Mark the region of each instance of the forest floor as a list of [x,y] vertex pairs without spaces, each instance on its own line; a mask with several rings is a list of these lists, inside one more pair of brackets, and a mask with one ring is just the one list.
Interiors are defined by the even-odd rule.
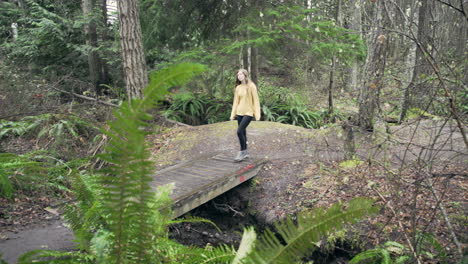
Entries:
[[[433,234],[451,257],[455,251],[450,232],[427,182],[430,178],[433,187],[447,212],[455,233],[465,250],[468,237],[466,228],[468,211],[466,152],[458,134],[448,127],[442,137],[451,138],[451,147],[438,152],[430,171],[430,177],[421,177],[427,171],[417,166],[422,156],[428,155],[422,146],[425,141],[429,131],[439,128],[441,123],[424,120],[413,130],[409,129],[410,125],[392,128],[394,140],[408,138],[412,131],[417,131],[409,150],[404,148],[409,144],[376,142],[381,140],[365,133],[356,135],[357,154],[358,160],[350,162],[343,161],[343,132],[339,126],[321,130],[313,130],[287,125],[268,122],[253,122],[248,129],[250,155],[264,156],[268,161],[256,178],[202,206],[190,213],[212,220],[219,226],[221,231],[207,224],[181,224],[171,227],[170,236],[183,244],[200,246],[215,245],[222,243],[235,245],[239,243],[243,227],[254,225],[258,231],[285,217],[312,208],[327,207],[336,202],[345,202],[354,197],[361,196],[374,198],[381,207],[381,214],[369,218],[356,227],[340,231],[341,235],[329,239],[314,259],[315,263],[346,263],[346,259],[366,248],[392,241],[406,244],[407,236],[415,229]],[[56,199],[41,193],[26,193],[11,200],[0,200],[0,251],[8,262],[13,264],[17,256],[32,249],[73,249],[72,233],[62,219],[60,213],[60,205],[72,199],[65,194]],[[233,121],[195,127],[172,127],[157,135],[150,136],[151,150],[158,169],[173,165],[212,152],[229,152],[234,158],[237,148],[236,125]],[[14,152],[14,146],[3,141],[1,148]],[[15,138],[16,146],[26,145],[19,142]],[[428,247],[426,251],[434,253],[434,249]],[[403,163],[401,159],[403,154],[407,155]],[[438,263],[427,259],[427,263]],[[417,179],[421,184],[414,184]]]

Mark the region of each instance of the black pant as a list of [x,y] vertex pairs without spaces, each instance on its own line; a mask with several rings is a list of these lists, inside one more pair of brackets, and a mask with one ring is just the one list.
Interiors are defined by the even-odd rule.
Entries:
[[252,116],[246,116],[248,115],[242,116],[237,115],[236,118],[236,119],[238,123],[237,136],[238,134],[241,150],[242,151],[247,149],[247,142],[246,129],[247,127],[250,123],[253,118]]

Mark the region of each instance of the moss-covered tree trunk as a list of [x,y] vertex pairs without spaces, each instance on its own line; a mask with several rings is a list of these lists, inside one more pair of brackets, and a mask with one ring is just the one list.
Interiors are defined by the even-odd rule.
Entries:
[[141,26],[140,26],[138,2],[137,0],[128,0],[124,1],[117,1],[118,12],[119,14],[119,19],[121,50],[123,61],[124,78],[125,80],[127,95],[129,99],[138,98],[142,98],[142,91],[148,84],[148,79],[145,59],[142,40]]

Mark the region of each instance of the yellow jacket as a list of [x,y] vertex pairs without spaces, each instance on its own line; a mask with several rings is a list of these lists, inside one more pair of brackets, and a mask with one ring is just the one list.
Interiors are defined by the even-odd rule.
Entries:
[[230,119],[232,120],[237,115],[242,115],[240,116],[246,115],[254,117],[257,121],[260,120],[261,116],[259,97],[258,98],[257,88],[254,83],[249,81],[247,84],[241,84],[236,87],[235,90],[233,105]]

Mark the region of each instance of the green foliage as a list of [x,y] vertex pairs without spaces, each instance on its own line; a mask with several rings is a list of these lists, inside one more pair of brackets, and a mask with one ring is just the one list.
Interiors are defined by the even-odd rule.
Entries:
[[[371,249],[363,252],[355,256],[350,262],[351,264],[364,263],[375,263],[375,264],[379,263],[384,264],[399,264],[408,263],[410,257],[403,254],[407,254],[405,251],[406,247],[396,242],[390,241],[381,246],[374,248],[376,249]],[[394,260],[391,255],[396,255],[396,259]]]
[[13,37],[13,35],[11,31],[11,25],[17,21],[21,14],[19,9],[16,7],[14,3],[6,1],[2,1],[1,3],[0,1],[0,43]]
[[267,121],[286,123],[307,128],[318,128],[324,124],[326,115],[320,111],[312,111],[308,109],[305,103],[300,100],[298,95],[283,87],[275,87],[266,85],[260,89],[259,95],[263,114],[263,119]]
[[283,54],[286,57],[290,56],[291,47],[296,46],[309,52],[318,60],[328,61],[334,56],[346,64],[357,59],[365,59],[365,47],[363,42],[358,35],[344,28],[338,26],[332,21],[327,21],[321,16],[317,15],[319,9],[309,9],[296,5],[286,5],[286,4],[265,10],[263,18],[256,14],[250,17],[246,17],[241,24],[236,30],[238,32],[250,31],[250,39],[244,40],[234,41],[222,51],[229,53],[236,52],[242,47],[246,45],[252,45],[258,47],[275,47],[288,42],[288,53]]
[[12,121],[0,120],[0,138],[8,136],[21,136],[27,134],[34,134],[38,140],[45,136],[52,140],[57,144],[66,138],[70,137],[77,139],[81,136],[87,136],[98,130],[95,126],[85,121],[74,115],[50,114],[51,113],[34,116],[27,116],[18,121]]
[[9,153],[0,153],[0,196],[11,198],[16,191],[38,192],[69,191],[68,187],[69,181],[68,177],[73,169],[79,168],[87,160],[73,160],[68,162],[64,162],[49,155],[44,151],[38,151],[22,155],[18,155]]
[[154,251],[157,244],[153,235],[154,227],[151,204],[154,203],[154,196],[149,183],[153,180],[150,176],[153,172],[153,166],[149,159],[149,153],[145,140],[146,131],[142,128],[148,125],[145,121],[151,119],[147,113],[167,92],[168,87],[185,84],[194,74],[201,73],[205,69],[201,65],[189,64],[183,64],[151,74],[151,80],[149,86],[144,91],[144,99],[134,99],[130,102],[125,102],[114,113],[116,119],[108,124],[110,129],[103,132],[111,139],[106,148],[106,153],[99,157],[111,165],[104,169],[99,175],[99,182],[102,186],[102,203],[106,217],[106,222],[112,235],[111,248],[111,253],[106,261],[114,263],[147,263],[156,261],[156,254],[149,254]]
[[[411,263],[414,259],[413,255],[409,249],[405,246],[393,241],[389,241],[380,246],[360,253],[353,258],[350,262],[351,264],[364,263],[398,264]],[[416,236],[416,245],[415,250],[418,256],[422,256],[427,259],[438,260],[438,263],[447,263],[447,254],[444,248],[432,234],[426,233],[418,232]]]
[[353,168],[357,167],[363,163],[363,161],[359,160],[360,159],[356,157],[355,159],[343,161],[344,162],[340,162],[339,166],[342,168]]
[[430,233],[418,232],[416,234],[416,245],[415,249],[418,255],[422,255],[429,259],[433,259],[437,260],[441,263],[448,263],[448,258],[447,253],[443,245],[440,244],[440,243],[434,235]]
[[80,53],[77,52],[78,44],[75,38],[81,33],[81,27],[74,27],[74,21],[65,16],[75,13],[79,9],[79,5],[71,5],[61,10],[58,3],[55,7],[46,1],[40,4],[30,0],[25,2],[26,6],[21,10],[17,11],[24,15],[18,18],[18,38],[16,42],[8,42],[3,45],[7,52],[10,58],[14,58],[21,61],[34,64],[40,66],[44,66],[44,71],[51,67],[55,67],[54,70],[60,70],[56,65],[76,64],[81,61],[75,59],[80,58]]
[[421,109],[417,108],[412,108],[408,110],[408,115],[407,113],[408,119],[422,118],[437,119],[438,117],[427,112]]
[[66,252],[51,250],[34,250],[26,253],[22,255],[18,258],[18,264],[30,264],[34,263],[43,264],[67,264],[94,263],[94,257],[91,255],[79,252]]
[[0,264],[8,264],[4,259],[3,261],[2,254],[2,253],[0,253]]
[[0,195],[6,198],[11,198],[13,195],[16,189],[29,187],[30,188],[36,185],[40,186],[40,184],[44,184],[40,176],[44,175],[44,169],[41,163],[34,160],[27,156],[11,154],[9,153],[0,153]]
[[16,121],[0,120],[0,140],[2,137],[13,136],[21,136],[28,132],[30,123],[26,121]]
[[102,231],[104,224],[103,208],[98,198],[100,187],[97,182],[96,176],[87,174],[85,171],[77,172],[72,172],[71,189],[76,198],[76,202],[65,206],[65,218],[70,225],[74,233],[79,249],[84,250],[90,250],[91,245],[90,241],[96,238],[100,234],[93,234],[97,230]]
[[231,104],[227,102],[209,95],[205,94],[179,93],[172,96],[172,103],[168,109],[163,112],[163,115],[167,118],[192,125],[197,125],[214,123],[229,120],[230,108]]
[[[252,250],[245,258],[241,259],[241,263],[293,263],[310,254],[313,249],[317,247],[316,244],[321,238],[338,229],[342,228],[344,224],[350,224],[365,216],[378,212],[378,208],[372,205],[374,200],[362,198],[353,198],[343,211],[343,205],[339,203],[333,205],[327,210],[320,208],[303,212],[298,215],[296,225],[290,217],[280,222],[275,225],[278,231],[277,235],[268,229],[259,239]],[[241,245],[240,248],[248,248],[252,246]],[[252,239],[244,242],[248,244],[252,243]],[[280,236],[281,240],[277,237]]]

